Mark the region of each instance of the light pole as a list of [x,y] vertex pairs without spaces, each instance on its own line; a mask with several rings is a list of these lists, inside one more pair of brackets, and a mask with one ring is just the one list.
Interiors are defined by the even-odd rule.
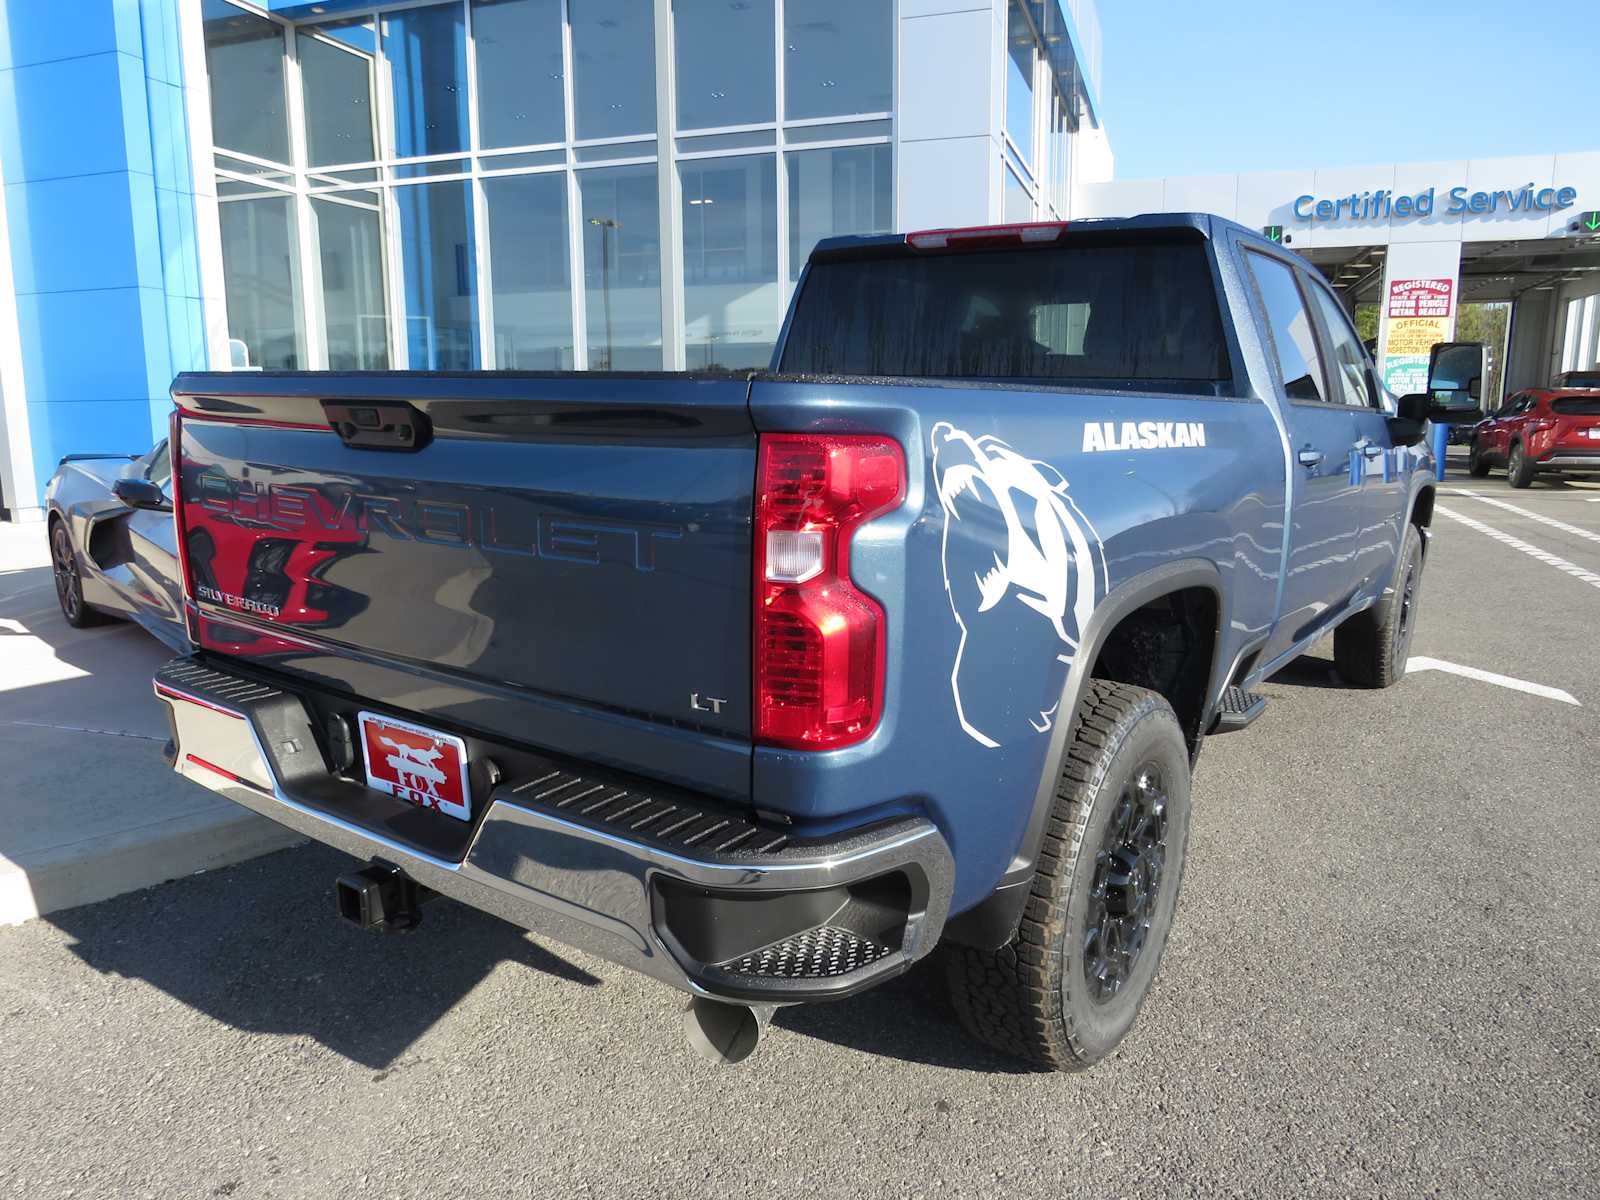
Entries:
[[603,305],[606,334],[606,364],[604,369],[609,370],[613,369],[612,326],[611,305],[609,291],[609,240],[611,231],[621,229],[620,222],[611,217],[590,217],[588,223],[601,229],[602,247],[602,287]]

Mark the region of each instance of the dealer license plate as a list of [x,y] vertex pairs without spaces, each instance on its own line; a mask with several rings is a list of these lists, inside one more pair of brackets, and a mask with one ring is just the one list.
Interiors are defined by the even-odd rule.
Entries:
[[462,739],[406,722],[363,711],[359,717],[367,783],[372,788],[463,821],[471,819],[470,796],[466,770],[467,754]]

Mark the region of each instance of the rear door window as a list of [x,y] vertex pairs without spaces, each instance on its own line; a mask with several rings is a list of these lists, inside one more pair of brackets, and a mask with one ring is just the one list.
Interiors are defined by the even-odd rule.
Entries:
[[1327,399],[1323,368],[1310,315],[1291,266],[1258,253],[1247,251],[1245,258],[1261,298],[1286,397],[1297,401],[1321,401]]
[[1119,242],[1070,236],[1052,246],[921,253],[902,246],[875,247],[862,257],[820,257],[810,265],[780,361],[782,372],[827,375],[1040,380],[1106,388],[1218,395],[1231,390],[1231,365],[1206,248],[1200,240]]
[[1367,366],[1365,353],[1342,306],[1322,287],[1311,282],[1309,289],[1315,297],[1329,336],[1330,398],[1354,407],[1377,408],[1377,399]]

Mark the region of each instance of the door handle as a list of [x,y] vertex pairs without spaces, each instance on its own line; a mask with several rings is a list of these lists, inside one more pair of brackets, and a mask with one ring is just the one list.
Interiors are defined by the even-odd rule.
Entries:
[[1367,441],[1358,444],[1363,455],[1369,459],[1375,459],[1383,454],[1384,448],[1379,444]]
[[1298,462],[1302,465],[1308,467],[1315,467],[1324,461],[1325,455],[1322,451],[1311,449],[1301,449],[1297,455]]

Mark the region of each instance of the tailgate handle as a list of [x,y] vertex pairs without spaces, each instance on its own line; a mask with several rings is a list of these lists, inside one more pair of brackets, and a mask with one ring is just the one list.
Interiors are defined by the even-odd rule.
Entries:
[[353,448],[395,451],[417,451],[426,446],[432,437],[431,423],[425,414],[408,403],[389,401],[358,403],[323,401],[323,408],[330,424],[346,446]]

